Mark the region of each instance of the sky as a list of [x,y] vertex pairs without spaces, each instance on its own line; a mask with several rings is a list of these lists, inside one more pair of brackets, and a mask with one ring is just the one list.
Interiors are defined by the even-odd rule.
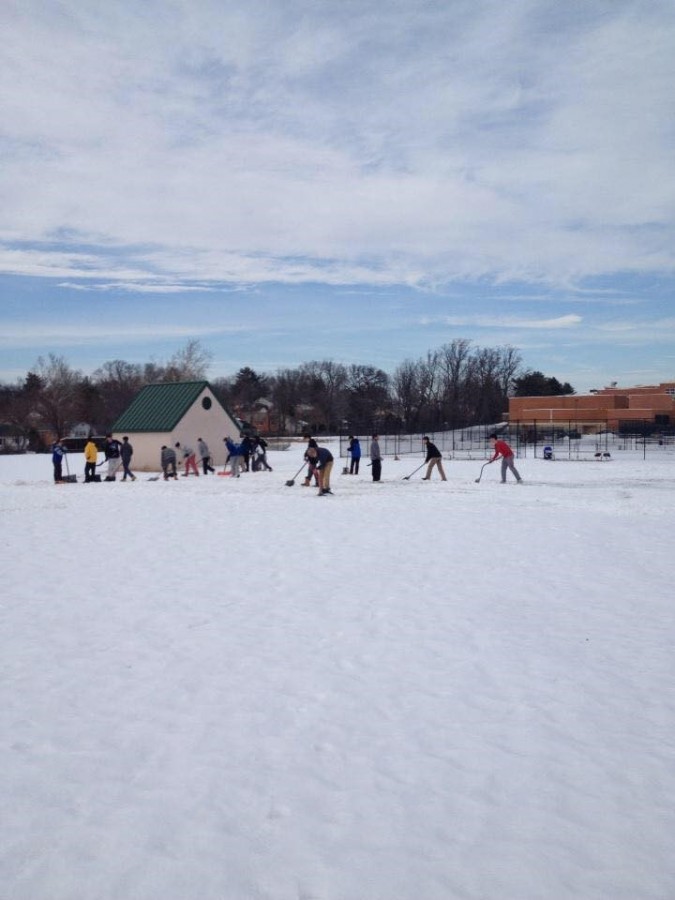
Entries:
[[[3,591],[0,607],[0,883],[6,900],[642,900],[665,900],[675,895],[675,695],[673,691],[675,482],[672,445],[630,449],[612,440],[609,461],[594,462],[595,441],[586,438],[572,449],[561,442],[554,462],[533,457],[531,446],[516,462],[525,483],[500,485],[497,463],[475,482],[487,449],[476,443],[473,458],[445,459],[448,481],[405,478],[424,458],[423,452],[384,460],[382,481],[373,484],[365,458],[358,476],[343,476],[336,441],[331,498],[286,482],[301,466],[304,444],[267,454],[274,471],[225,478],[210,475],[165,482],[139,470],[136,482],[82,484],[83,455],[71,453],[70,468],[79,483],[54,485],[49,454],[0,455]],[[83,523],[103,521],[106,536],[83,541]],[[246,536],[231,537],[230,522],[246,523]]]
[[88,375],[109,359],[163,363],[194,338],[212,355],[209,378],[231,375],[244,365],[266,373],[318,358],[377,366],[389,371],[459,337],[481,347],[516,346],[526,367],[569,382],[580,392],[610,384],[645,384],[675,379],[675,4],[658,0],[572,0],[566,4],[536,0],[283,0],[279,2],[195,0],[102,3],[91,0],[3,0],[0,17],[0,381],[21,379],[40,357],[54,352]]

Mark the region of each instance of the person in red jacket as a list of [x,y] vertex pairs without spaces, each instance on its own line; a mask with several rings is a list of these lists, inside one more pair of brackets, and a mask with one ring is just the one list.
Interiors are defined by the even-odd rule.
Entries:
[[489,461],[491,463],[501,457],[501,482],[505,484],[506,480],[507,469],[510,469],[519,484],[523,481],[514,464],[514,455],[512,450],[506,441],[499,439],[496,433],[492,433],[489,437],[493,445],[494,455]]

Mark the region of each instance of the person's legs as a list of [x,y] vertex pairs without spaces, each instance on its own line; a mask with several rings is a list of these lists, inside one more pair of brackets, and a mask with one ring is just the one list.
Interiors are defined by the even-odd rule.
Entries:
[[322,488],[326,491],[330,491],[330,481],[331,473],[333,466],[333,461],[328,461],[322,470]]
[[382,465],[381,460],[377,459],[372,461],[372,475],[373,481],[380,481],[381,475],[381,469]]
[[514,461],[514,457],[512,456],[508,458],[507,463],[508,468],[509,468],[518,482],[521,482],[521,477],[518,471],[515,466]]

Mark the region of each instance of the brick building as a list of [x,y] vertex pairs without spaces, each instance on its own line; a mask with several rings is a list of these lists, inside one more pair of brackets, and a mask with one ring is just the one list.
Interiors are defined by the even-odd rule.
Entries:
[[613,386],[579,395],[524,397],[515,397],[509,399],[509,421],[514,426],[518,424],[528,427],[546,428],[549,423],[551,428],[573,429],[581,433],[592,434],[602,430],[619,431],[630,431],[632,426],[638,429],[651,426],[656,429],[675,429],[675,381],[656,385],[621,388]]

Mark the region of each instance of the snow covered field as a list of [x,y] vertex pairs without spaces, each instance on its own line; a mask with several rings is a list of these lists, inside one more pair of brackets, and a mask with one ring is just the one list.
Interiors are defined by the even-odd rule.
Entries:
[[447,461],[448,483],[402,480],[422,459],[385,460],[382,483],[373,484],[364,459],[360,477],[343,476],[336,461],[333,498],[283,483],[301,466],[302,449],[269,454],[274,472],[153,482],[54,486],[49,456],[0,457],[2,582],[0,896],[5,900],[569,900],[671,900],[675,895],[675,602],[675,457],[624,456],[605,462],[517,461],[526,484],[499,485],[496,464],[475,484],[481,461]]

